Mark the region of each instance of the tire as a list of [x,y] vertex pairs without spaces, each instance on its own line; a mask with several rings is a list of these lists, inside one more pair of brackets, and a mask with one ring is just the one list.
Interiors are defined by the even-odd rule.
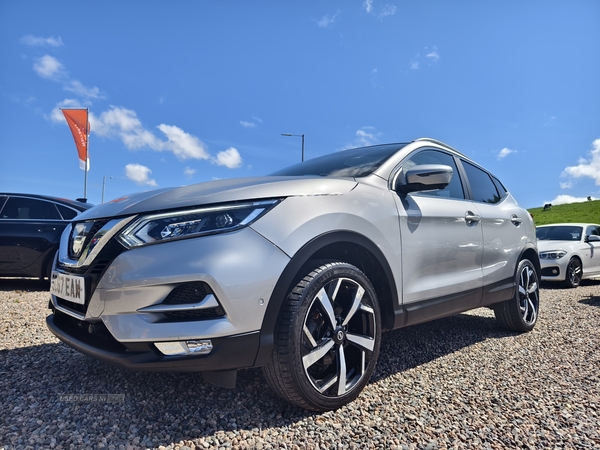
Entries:
[[533,264],[527,259],[523,259],[518,264],[515,277],[515,281],[517,288],[513,298],[498,304],[493,307],[496,319],[504,327],[510,330],[524,332],[532,331],[537,321],[539,313],[539,283],[537,273]]
[[277,394],[285,400],[305,409],[322,412],[336,409],[354,400],[360,393],[373,373],[379,352],[381,339],[381,325],[380,310],[376,294],[368,278],[355,266],[342,262],[323,263],[313,270],[304,270],[305,275],[289,293],[281,309],[275,334],[273,352],[270,361],[263,369],[266,380]]
[[569,288],[575,288],[580,285],[583,273],[581,261],[578,258],[572,257],[567,266],[566,273],[566,277],[563,285]]

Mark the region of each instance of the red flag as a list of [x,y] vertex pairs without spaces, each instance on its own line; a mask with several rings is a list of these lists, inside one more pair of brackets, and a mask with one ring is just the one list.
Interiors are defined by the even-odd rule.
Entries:
[[61,109],[70,128],[77,148],[80,165],[80,169],[85,170],[89,170],[88,137],[90,129],[88,119],[88,109]]

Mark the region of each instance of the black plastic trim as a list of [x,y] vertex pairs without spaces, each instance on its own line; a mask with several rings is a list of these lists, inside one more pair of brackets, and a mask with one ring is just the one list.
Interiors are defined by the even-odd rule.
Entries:
[[47,326],[54,335],[66,344],[82,353],[112,365],[124,368],[143,371],[171,371],[186,372],[237,369],[251,367],[257,354],[259,342],[259,331],[247,334],[211,339],[214,348],[209,355],[201,356],[165,356],[156,351],[149,350],[152,346],[141,342],[138,348],[148,347],[148,351],[119,351],[112,348],[103,348],[74,336],[60,326],[55,319],[55,315],[51,314],[46,319]]

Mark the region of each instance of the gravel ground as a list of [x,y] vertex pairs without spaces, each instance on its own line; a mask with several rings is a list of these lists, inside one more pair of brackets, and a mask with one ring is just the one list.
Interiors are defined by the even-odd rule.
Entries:
[[[236,390],[225,390],[204,383],[200,374],[131,372],[107,366],[64,346],[45,328],[49,284],[33,281],[0,280],[0,449],[52,448],[57,449],[87,448],[128,449],[144,448],[175,449],[213,448],[268,449],[392,448],[404,449],[485,448],[495,449],[516,448],[600,448],[600,281],[591,281],[574,290],[543,288],[541,295],[541,316],[534,331],[525,335],[506,332],[497,326],[490,310],[483,309],[384,334],[380,358],[373,378],[355,402],[335,412],[317,414],[298,409],[277,398],[266,385],[260,370],[240,371]],[[67,401],[63,394],[113,394],[113,398],[92,397],[80,402]]]

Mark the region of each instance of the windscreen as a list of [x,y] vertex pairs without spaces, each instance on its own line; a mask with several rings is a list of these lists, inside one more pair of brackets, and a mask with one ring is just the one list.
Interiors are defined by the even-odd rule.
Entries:
[[536,235],[537,239],[542,240],[549,240],[572,241],[580,241],[583,229],[579,226],[546,226],[544,227],[538,227],[536,230]]
[[342,177],[363,177],[369,175],[378,168],[390,157],[407,144],[387,144],[377,146],[365,147],[342,151],[315,158],[280,170],[270,174],[272,176],[304,176],[308,175]]

